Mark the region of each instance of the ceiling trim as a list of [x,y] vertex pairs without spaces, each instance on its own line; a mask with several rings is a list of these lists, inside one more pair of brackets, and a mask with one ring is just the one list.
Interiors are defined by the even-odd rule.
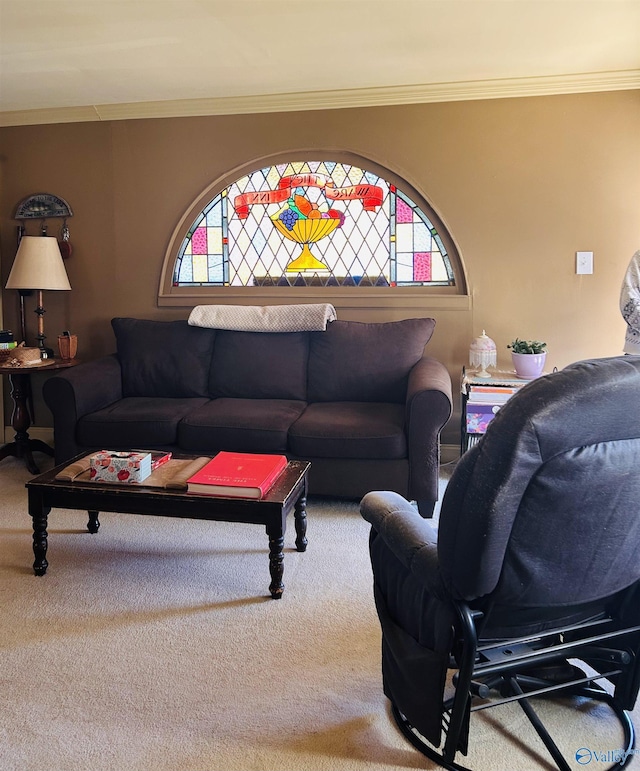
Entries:
[[384,87],[276,94],[259,96],[230,97],[110,104],[0,112],[0,126],[13,126],[98,121],[223,115],[369,107],[440,102],[508,98],[640,89],[640,69],[556,76],[500,79],[391,87]]

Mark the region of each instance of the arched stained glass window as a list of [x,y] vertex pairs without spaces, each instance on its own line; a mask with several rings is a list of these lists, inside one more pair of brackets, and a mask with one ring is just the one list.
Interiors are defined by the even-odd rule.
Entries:
[[404,192],[377,174],[347,163],[324,161],[301,161],[278,164],[250,172],[230,185],[209,202],[194,220],[180,246],[174,268],[172,283],[176,287],[235,286],[339,286],[362,287],[455,286],[455,279],[442,228]]

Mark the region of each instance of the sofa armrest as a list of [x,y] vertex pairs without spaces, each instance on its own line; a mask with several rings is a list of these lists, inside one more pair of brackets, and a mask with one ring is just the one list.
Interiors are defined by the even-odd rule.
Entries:
[[43,386],[43,399],[53,414],[55,457],[56,463],[61,463],[76,455],[81,451],[76,442],[76,426],[79,419],[85,415],[103,408],[122,398],[122,381],[120,364],[116,353],[60,372],[46,380]]
[[451,416],[453,408],[451,379],[445,365],[430,356],[423,356],[412,369],[409,376],[405,411],[409,464],[409,496],[418,502],[420,513],[427,517],[432,516],[434,505],[438,498],[438,483],[440,452],[440,432]]

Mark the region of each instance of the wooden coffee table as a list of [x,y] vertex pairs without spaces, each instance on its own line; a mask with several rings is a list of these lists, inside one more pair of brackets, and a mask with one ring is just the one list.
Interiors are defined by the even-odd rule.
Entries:
[[100,526],[99,511],[259,524],[265,526],[269,547],[270,594],[273,599],[279,599],[283,593],[284,555],[283,550],[287,516],[293,510],[296,535],[295,543],[297,551],[304,552],[307,546],[306,529],[306,498],[310,463],[305,461],[290,461],[274,485],[261,500],[196,495],[169,489],[87,481],[62,481],[54,479],[61,470],[83,456],[56,467],[27,482],[29,512],[33,522],[33,548],[35,559],[33,566],[35,575],[42,576],[46,573],[48,565],[46,557],[48,542],[47,526],[49,512],[54,508],[87,510],[89,516],[87,527],[90,533],[97,533]]

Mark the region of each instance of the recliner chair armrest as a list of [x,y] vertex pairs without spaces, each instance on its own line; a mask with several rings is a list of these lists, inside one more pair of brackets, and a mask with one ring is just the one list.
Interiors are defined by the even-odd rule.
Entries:
[[423,356],[412,369],[409,376],[405,409],[409,464],[409,497],[417,501],[421,515],[426,518],[432,516],[434,504],[438,497],[438,478],[440,455],[440,432],[451,416],[453,407],[451,378],[445,366],[439,361],[429,356]]
[[384,541],[388,547],[407,569],[436,596],[443,598],[449,597],[442,587],[438,565],[437,542],[437,532],[429,522],[423,518],[409,502],[397,493],[386,491],[375,491],[366,494],[361,501],[360,512],[363,517]]

